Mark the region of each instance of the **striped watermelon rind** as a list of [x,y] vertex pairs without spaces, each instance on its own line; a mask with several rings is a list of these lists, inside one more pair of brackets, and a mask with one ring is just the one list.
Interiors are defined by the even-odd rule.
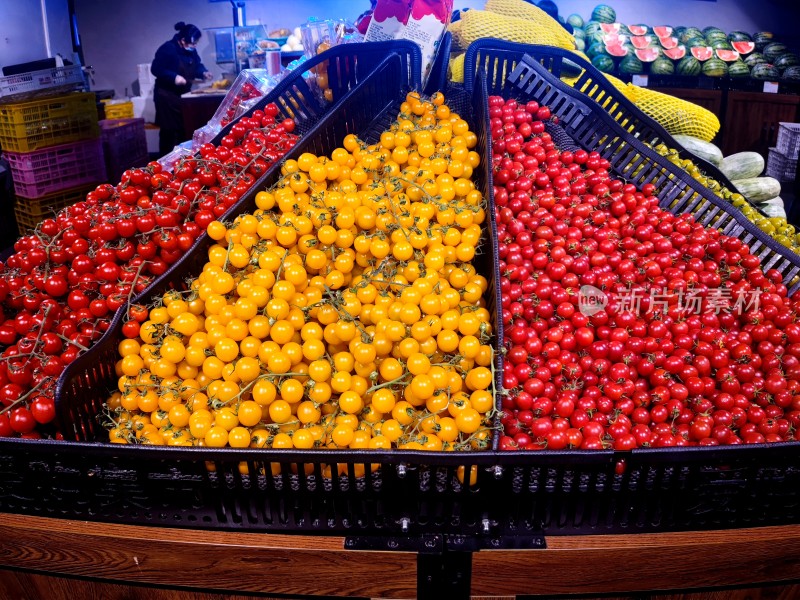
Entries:
[[728,65],[728,77],[735,78],[750,77],[750,68],[742,60],[738,60]]
[[688,55],[679,61],[675,72],[679,75],[688,76],[699,76],[702,72],[702,64],[697,59],[690,55]]
[[612,23],[616,22],[616,11],[611,7],[605,4],[600,4],[595,7],[591,15],[591,19],[603,23]]
[[723,61],[715,57],[704,62],[702,70],[703,74],[710,77],[723,77],[727,75],[728,71],[727,64]]

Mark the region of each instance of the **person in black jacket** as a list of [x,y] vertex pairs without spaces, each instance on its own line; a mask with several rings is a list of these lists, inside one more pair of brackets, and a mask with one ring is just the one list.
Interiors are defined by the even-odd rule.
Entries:
[[151,64],[151,72],[156,78],[154,89],[154,102],[156,110],[156,124],[160,127],[159,150],[161,157],[173,150],[174,146],[189,139],[183,125],[180,96],[190,91],[192,79],[211,79],[212,75],[202,63],[196,51],[197,40],[201,37],[201,32],[196,26],[180,22],[175,25],[176,32],[173,38],[159,47]]

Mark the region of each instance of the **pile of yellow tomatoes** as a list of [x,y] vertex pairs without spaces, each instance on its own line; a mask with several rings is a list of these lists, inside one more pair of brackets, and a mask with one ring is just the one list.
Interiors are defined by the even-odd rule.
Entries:
[[106,418],[111,442],[237,448],[351,448],[433,450],[486,449],[491,443],[495,409],[492,320],[483,300],[489,284],[472,263],[481,251],[486,204],[472,177],[481,160],[475,149],[478,140],[464,119],[450,110],[440,93],[426,100],[411,92],[401,106],[396,122],[371,145],[349,134],[329,157],[305,153],[284,163],[279,183],[256,196],[257,211],[239,216],[231,223],[213,222],[207,233],[217,243],[209,249],[207,263],[185,292],[168,292],[156,300],[137,338],[119,343],[118,388],[107,400]]

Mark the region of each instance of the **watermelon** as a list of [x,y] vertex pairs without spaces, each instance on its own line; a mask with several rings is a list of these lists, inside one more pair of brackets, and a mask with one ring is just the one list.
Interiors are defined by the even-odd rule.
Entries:
[[702,70],[703,74],[710,77],[723,77],[727,75],[727,64],[718,58],[711,58],[704,62]]
[[717,57],[721,60],[725,62],[735,62],[739,60],[739,53],[734,50],[728,50],[716,49],[715,52]]
[[589,21],[584,28],[585,36],[589,38],[593,37],[596,33],[602,31],[600,26],[601,24],[595,21]]
[[715,26],[706,26],[702,31],[703,35],[707,36],[710,34],[715,34],[724,33],[721,29]]
[[673,75],[675,71],[675,67],[673,63],[669,58],[663,57],[658,57],[650,66],[650,73],[658,75]]
[[597,42],[589,46],[589,47],[585,52],[587,56],[590,60],[598,55],[605,54],[605,45],[601,43]]
[[691,52],[694,57],[695,58],[700,61],[706,61],[712,58],[714,54],[714,50],[710,47],[705,46],[703,47],[695,47],[691,48]]
[[786,80],[795,81],[800,81],[800,66],[790,66],[785,69],[782,74],[782,78]]
[[729,42],[725,39],[713,39],[708,45],[715,49],[715,50],[719,49],[724,50],[733,50],[733,48]]
[[690,48],[695,47],[703,47],[707,46],[705,38],[699,38],[693,37],[686,41],[685,45]]
[[637,58],[643,62],[647,62],[648,63],[653,62],[659,57],[659,53],[658,49],[654,48],[637,48],[635,51]]
[[662,48],[667,49],[671,49],[676,48],[679,44],[679,40],[674,37],[659,37],[659,41]]
[[734,31],[729,34],[728,38],[732,42],[752,42],[752,37],[748,33],[740,31]]
[[751,68],[757,64],[765,63],[767,62],[763,55],[757,52],[753,52],[747,56],[743,61]]
[[684,30],[679,39],[684,43],[687,43],[688,40],[694,38],[700,38],[704,39],[704,34],[698,28],[694,27],[689,27]]
[[576,38],[574,44],[575,42],[575,49],[579,51],[584,51],[586,47],[584,39],[578,38]]
[[635,55],[628,55],[619,63],[619,72],[627,74],[640,74],[644,72],[644,65]]
[[734,50],[736,50],[741,55],[745,55],[749,54],[754,51],[755,47],[755,43],[750,41],[732,41],[731,44]]
[[592,65],[600,71],[606,73],[613,73],[615,66],[614,60],[606,54],[599,54],[592,58]]
[[728,37],[724,32],[718,31],[720,32],[715,32],[704,35],[704,37],[710,45],[715,41],[723,41],[728,42]]
[[577,28],[575,28],[573,32],[573,37],[576,39],[586,40],[586,35],[583,29]]
[[572,14],[567,17],[566,22],[572,26],[575,30],[583,28],[585,24],[583,19],[580,15],[576,14]]
[[653,27],[653,31],[656,36],[660,38],[663,37],[668,37],[672,35],[673,31],[672,27],[664,26],[658,27]]
[[682,59],[686,54],[686,49],[684,45],[680,45],[675,48],[672,48],[664,51],[665,56],[671,59],[676,61]]
[[619,33],[621,25],[620,23],[600,23],[600,27],[603,32],[608,34],[611,33]]
[[753,37],[753,41],[756,45],[756,49],[761,53],[767,45],[772,42],[774,37],[771,32],[764,31],[756,33]]
[[639,25],[631,25],[628,27],[631,34],[635,36],[642,36],[647,34],[651,29],[646,25]]
[[755,79],[766,80],[777,80],[780,76],[780,72],[774,65],[767,63],[761,63],[754,66],[751,70],[751,77]]
[[633,36],[630,40],[635,48],[646,48],[650,46],[653,39],[649,36]]
[[623,57],[628,54],[628,50],[621,43],[605,45],[606,53],[615,57]]
[[788,67],[800,65],[800,60],[795,54],[789,53],[785,53],[775,60],[773,64],[778,68],[782,70]]
[[614,33],[609,34],[605,34],[603,37],[603,43],[607,46],[621,45],[625,44],[628,40],[628,36]]
[[767,61],[774,64],[777,59],[782,55],[788,52],[788,48],[782,43],[778,42],[774,42],[769,44],[764,48],[763,53]]
[[728,74],[730,78],[749,77],[750,75],[750,68],[742,60],[738,60],[728,65]]
[[611,7],[604,4],[600,4],[595,7],[591,15],[591,19],[603,23],[616,23],[616,11]]
[[676,71],[678,75],[687,76],[697,76],[701,74],[702,70],[702,65],[697,59],[692,56],[686,56],[678,63]]

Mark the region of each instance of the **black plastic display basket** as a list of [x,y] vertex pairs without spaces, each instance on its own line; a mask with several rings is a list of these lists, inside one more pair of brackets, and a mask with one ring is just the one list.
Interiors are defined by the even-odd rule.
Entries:
[[[59,382],[55,400],[63,436],[78,443],[31,442],[24,440],[0,441],[0,510],[114,522],[231,529],[334,532],[359,531],[366,534],[444,531],[463,533],[482,530],[488,517],[480,492],[496,459],[491,451],[437,452],[324,450],[306,451],[115,446],[107,443],[107,433],[96,419],[110,390],[116,387],[115,365],[123,315],[118,314],[107,333],[93,348],[70,365]],[[336,111],[328,115],[293,148],[287,158],[298,157],[302,152],[329,153],[351,132],[372,143],[394,119],[408,88],[401,83],[402,60],[392,55],[342,100]],[[186,279],[199,273],[212,241],[206,236],[150,290],[156,296],[172,288],[183,288]],[[490,230],[477,266],[492,283],[486,307],[497,315],[496,241]],[[244,198],[227,217],[255,210],[255,193],[279,179],[277,171]],[[485,155],[485,112],[473,118],[468,111],[462,114],[476,129],[479,153]],[[488,196],[488,164],[484,164],[475,183]],[[324,469],[327,465],[342,465],[333,476]],[[467,110],[470,104],[463,98],[458,110]],[[479,112],[485,105],[485,101],[476,103]]]
[[[583,534],[730,528],[800,522],[800,441],[778,444],[741,447],[696,447],[635,450],[631,452],[604,451],[538,452],[500,453],[498,496],[504,505],[498,520],[506,535],[520,540],[540,532],[548,534]],[[507,82],[492,88],[486,77],[483,64],[478,66],[475,92],[488,98],[489,93],[546,104],[560,121],[551,133],[556,141],[598,152],[609,161],[616,174],[637,185],[654,182],[662,207],[674,213],[692,212],[698,221],[744,240],[762,262],[762,268],[777,268],[788,282],[795,280],[800,268],[800,259],[761,232],[738,211],[626,131],[605,110],[559,80],[547,66],[525,56],[506,72]]]
[[479,65],[487,71],[488,94],[501,94],[514,85],[506,79],[525,55],[532,57],[557,77],[567,74],[579,75],[574,87],[599,105],[629,132],[642,141],[654,147],[661,143],[678,151],[680,158],[692,160],[704,173],[732,191],[736,191],[735,186],[716,166],[701,158],[690,153],[667,132],[661,125],[645,114],[612,85],[605,76],[590,63],[570,51],[550,46],[520,44],[492,38],[486,38],[472,43],[466,51],[464,67],[466,88],[470,89],[473,84],[473,77]]
[[610,162],[617,175],[638,186],[649,182],[655,184],[662,208],[674,213],[692,213],[697,221],[743,241],[760,260],[763,270],[774,269],[779,270],[791,296],[800,286],[800,257],[796,254],[760,230],[735,207],[709,190],[684,171],[643,143],[641,136],[634,137],[619,124],[608,110],[595,102],[589,102],[583,94],[560,81],[551,71],[551,65],[543,65],[532,57],[523,55],[506,74],[508,79],[502,86],[488,87],[488,93],[535,100],[550,107],[553,114],[559,117],[559,124],[575,143],[587,150],[597,151]]

